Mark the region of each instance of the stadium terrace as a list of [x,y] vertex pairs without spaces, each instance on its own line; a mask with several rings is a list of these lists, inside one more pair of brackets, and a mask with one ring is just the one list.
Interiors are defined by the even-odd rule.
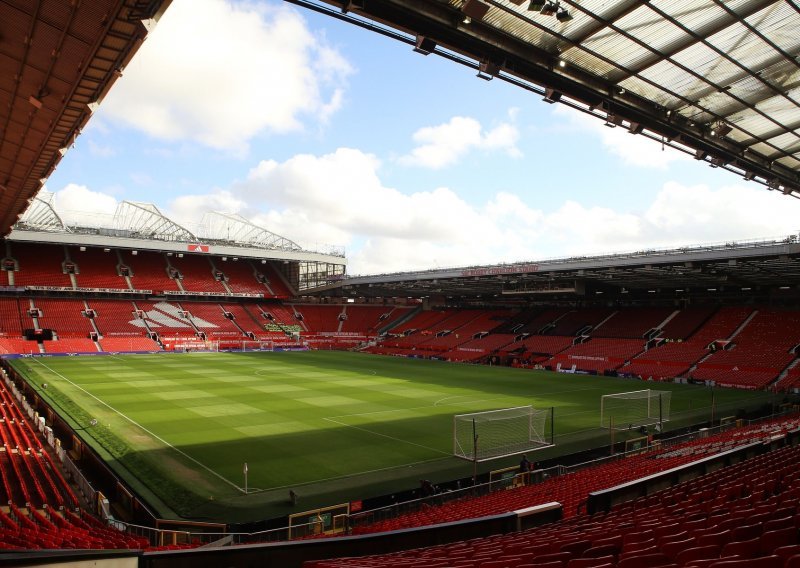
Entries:
[[[169,6],[170,0],[0,2],[0,327],[0,566],[74,566],[155,568],[237,566],[336,568],[376,566],[486,568],[796,567],[800,565],[800,242],[797,235],[607,254],[375,275],[349,275],[343,248],[307,247],[232,213],[211,212],[192,230],[167,217],[155,205],[126,200],[102,223],[66,223],[43,187]],[[678,152],[791,199],[800,193],[797,85],[800,9],[787,0],[583,3],[571,0],[445,0],[291,0],[294,5],[377,33],[415,51],[472,69],[483,81],[498,80]]]

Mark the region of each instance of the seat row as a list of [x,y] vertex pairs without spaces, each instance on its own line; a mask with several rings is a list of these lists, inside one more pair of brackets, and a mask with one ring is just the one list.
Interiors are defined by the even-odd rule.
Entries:
[[641,568],[660,567],[713,568],[792,568],[800,566],[800,511],[798,507],[800,472],[800,447],[786,447],[722,469],[647,497],[622,504],[605,513],[575,517],[524,531],[381,555],[306,562],[305,568],[364,568],[390,566],[414,568],[428,567],[481,568]]
[[354,535],[410,528],[504,513],[557,500],[562,504],[564,518],[576,516],[586,501],[589,493],[670,469],[728,449],[781,435],[800,426],[800,418],[792,416],[719,433],[709,437],[681,443],[668,448],[664,446],[657,450],[577,470],[568,474],[547,479],[542,482],[513,489],[499,491],[478,497],[467,497],[437,506],[422,505],[415,511],[406,513],[394,518],[373,522],[365,514],[361,524],[355,516]]

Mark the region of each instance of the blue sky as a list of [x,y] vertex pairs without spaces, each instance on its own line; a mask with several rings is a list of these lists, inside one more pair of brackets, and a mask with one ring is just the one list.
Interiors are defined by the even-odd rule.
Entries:
[[150,202],[197,233],[205,211],[237,212],[272,231],[313,248],[335,245],[345,247],[351,275],[515,261],[786,235],[800,229],[800,203],[637,136],[612,128],[559,104],[546,104],[537,96],[499,80],[480,81],[473,70],[438,57],[415,54],[408,45],[279,1],[175,0],[46,184],[66,218],[88,217],[102,223],[122,200]]

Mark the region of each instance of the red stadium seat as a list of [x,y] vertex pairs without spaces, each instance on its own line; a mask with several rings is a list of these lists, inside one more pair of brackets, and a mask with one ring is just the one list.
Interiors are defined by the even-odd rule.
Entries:
[[734,556],[746,559],[756,558],[760,553],[760,542],[759,537],[744,541],[734,541],[724,545],[719,556],[722,558]]
[[798,543],[798,530],[793,526],[785,528],[769,531],[763,533],[760,538],[760,549],[761,553],[767,555],[772,554],[774,550],[780,547],[790,545],[794,545]]
[[784,560],[777,556],[766,556],[757,558],[747,558],[728,560],[720,560],[711,564],[708,568],[785,568]]
[[687,565],[692,561],[696,560],[715,559],[719,559],[720,546],[716,545],[708,545],[706,546],[697,546],[678,552],[675,559],[678,564],[682,566]]
[[613,568],[615,564],[615,560],[613,556],[604,556],[606,557],[586,558],[576,558],[571,560],[567,563],[566,568]]
[[582,557],[587,558],[592,558],[610,556],[616,557],[619,555],[621,548],[621,544],[604,544],[593,546],[582,553]]
[[649,554],[639,555],[620,559],[617,564],[617,568],[643,568],[666,567],[677,566],[670,558],[662,553],[653,553]]

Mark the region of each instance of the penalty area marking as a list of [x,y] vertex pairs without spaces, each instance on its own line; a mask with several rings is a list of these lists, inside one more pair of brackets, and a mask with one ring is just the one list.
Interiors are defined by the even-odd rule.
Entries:
[[[480,398],[476,398],[471,395],[452,395],[438,400],[432,405],[435,407],[440,405],[447,406],[453,406],[461,404],[467,404],[473,402],[482,402],[496,400],[506,399],[509,397]],[[582,392],[596,390],[604,390],[598,387],[587,387],[585,388],[570,389],[564,390],[538,393],[532,398],[536,398],[544,396],[566,394],[576,392]],[[469,400],[461,402],[444,402],[452,399],[469,398],[472,396],[472,400]]]
[[72,381],[62,374],[54,370],[42,362],[37,357],[32,359],[44,367],[50,372],[60,377],[70,384],[95,400],[151,436],[215,476],[242,493],[244,489],[238,486],[204,464],[195,459],[140,424],[77,384]]
[[468,400],[461,403],[462,404],[472,402],[480,402],[486,399],[478,399],[471,395],[453,395],[451,396],[444,397],[434,402],[433,406],[437,407],[441,404],[446,406],[456,403],[447,403],[443,402],[453,399],[458,399],[467,398]]
[[393,440],[399,442],[442,454],[449,456],[453,454],[413,442],[377,432],[368,429],[338,421],[332,418],[324,418],[324,420],[346,427],[355,429],[373,435]]

